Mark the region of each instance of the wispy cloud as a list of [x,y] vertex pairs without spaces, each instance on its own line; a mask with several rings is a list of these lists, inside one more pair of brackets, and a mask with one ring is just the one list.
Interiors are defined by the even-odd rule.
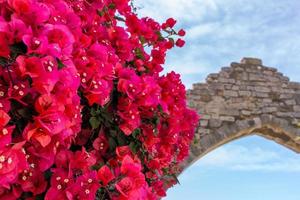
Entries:
[[187,39],[190,40],[196,40],[202,37],[208,36],[212,34],[219,29],[220,24],[215,22],[211,23],[208,23],[198,24],[194,26],[187,29]]
[[140,10],[140,14],[146,16],[151,16],[161,22],[165,20],[166,18],[173,17],[179,20],[180,23],[189,22],[202,18],[206,15],[217,10],[218,8],[214,0],[188,0],[190,1],[182,0],[168,0],[156,1],[146,0],[144,1],[137,1],[137,5],[141,8]]
[[[300,80],[297,74],[300,73],[300,37],[299,15],[300,1],[296,0],[276,1],[278,0],[254,0],[250,1],[240,0],[168,0],[160,1],[144,0],[138,2],[140,8],[140,14],[150,16],[162,22],[169,17],[177,18],[179,23],[178,27],[187,29],[187,34],[186,38],[187,44],[183,49],[173,51],[169,54],[167,65],[166,63],[167,70],[175,70],[184,76],[188,76],[195,73],[200,73],[208,75],[208,72],[216,72],[222,66],[227,65],[233,61],[239,61],[242,57],[249,56],[258,57],[263,59],[266,65],[277,67],[284,73],[291,77],[292,80]],[[191,84],[187,84],[189,88]]]
[[300,172],[300,158],[295,156],[286,158],[286,154],[279,152],[274,151],[270,149],[266,149],[259,147],[246,147],[238,145],[228,145],[215,150],[206,156],[196,163],[197,167],[214,168],[221,168],[225,170],[242,171],[254,171],[277,172]]

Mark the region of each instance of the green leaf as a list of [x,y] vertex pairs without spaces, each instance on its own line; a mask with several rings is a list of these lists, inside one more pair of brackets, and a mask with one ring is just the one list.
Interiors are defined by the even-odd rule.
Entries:
[[135,138],[136,139],[139,134],[140,136],[141,130],[139,129],[135,129],[132,134],[133,138]]
[[158,135],[158,130],[159,129],[155,128],[153,133],[156,138]]
[[160,123],[160,118],[157,116],[156,116],[152,119],[152,123],[156,126]]
[[195,138],[194,137],[193,142],[194,146],[196,144],[198,144],[198,140]]
[[102,10],[98,9],[97,12],[97,13],[100,17],[104,16],[105,12]]
[[12,58],[16,58],[19,54],[20,55],[26,54],[27,50],[27,45],[26,47],[25,43],[21,42],[17,43],[16,43],[10,46],[11,56]]
[[163,113],[163,109],[161,105],[159,104],[157,107],[158,111],[161,113]]
[[115,19],[119,21],[125,22],[125,19],[119,16],[114,16]]
[[57,58],[56,59],[58,64],[58,68],[59,70],[65,67],[65,66],[61,60]]
[[116,141],[112,138],[111,137],[108,139],[109,145],[109,147],[110,151],[114,151],[116,149],[117,145]]
[[17,109],[17,113],[25,119],[31,119],[32,118],[32,114],[31,114],[29,109],[25,107],[26,108],[22,108],[18,110]]
[[157,37],[158,35],[159,41],[163,41],[164,39],[164,37],[163,37],[161,32],[159,31],[156,32]]
[[137,143],[133,142],[132,141],[129,145],[130,148],[133,153],[136,154],[138,150],[139,145]]
[[96,164],[92,166],[91,165],[91,170],[98,170],[104,165],[106,165],[102,162],[97,164]]
[[139,37],[139,38],[142,45],[146,43],[146,39],[142,36]]
[[50,179],[52,175],[52,174],[51,170],[48,170],[44,172],[44,177],[46,180],[50,180]]
[[111,114],[108,112],[103,112],[102,114],[101,112],[101,117],[106,121],[110,123],[114,122],[112,120]]
[[169,42],[170,41],[174,44],[175,44],[175,40],[173,38],[169,38]]
[[117,141],[119,146],[125,146],[127,144],[126,139],[124,136],[124,134],[118,134],[117,137]]
[[136,48],[135,50],[135,54],[138,59],[144,59],[143,53],[141,49],[140,48]]
[[119,135],[117,131],[112,129],[110,129],[109,134],[111,137],[117,137]]
[[44,194],[39,194],[41,195],[37,195],[35,198],[35,200],[44,200],[45,196]]
[[89,121],[89,122],[93,129],[97,129],[100,125],[100,120],[97,119],[97,117],[91,117]]
[[176,183],[180,185],[180,184],[179,180],[175,174],[170,175],[173,176],[171,177],[175,179]]
[[8,60],[6,58],[2,57],[0,57],[0,65],[3,66],[7,65],[8,64]]
[[93,117],[97,116],[97,110],[94,108],[92,108],[90,112],[90,113]]
[[108,6],[109,9],[115,9],[116,7],[117,6],[113,3],[110,3]]

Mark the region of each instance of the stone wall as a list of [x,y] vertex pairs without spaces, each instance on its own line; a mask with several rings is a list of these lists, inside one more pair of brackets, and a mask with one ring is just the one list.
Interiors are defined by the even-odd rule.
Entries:
[[290,82],[288,77],[279,72],[275,68],[263,66],[262,60],[253,58],[243,58],[240,63],[231,63],[230,67],[223,67],[219,73],[211,74],[207,76],[206,83],[200,83],[194,84],[192,89],[187,91],[189,106],[197,110],[201,117],[198,130],[197,130],[194,143],[191,148],[191,154],[187,164],[189,165],[210,151],[228,142],[244,136],[255,134],[270,139],[295,151],[300,153],[300,83]]

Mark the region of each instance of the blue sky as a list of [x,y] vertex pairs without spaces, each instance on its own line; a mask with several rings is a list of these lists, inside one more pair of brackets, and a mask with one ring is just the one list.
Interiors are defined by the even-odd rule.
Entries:
[[180,185],[177,185],[169,190],[166,200],[180,200],[184,199],[193,200],[300,200],[299,182],[300,178],[300,160],[299,155],[271,141],[269,141],[258,136],[251,136],[230,143],[210,153],[201,159],[189,168],[179,177]]
[[[276,67],[293,81],[300,81],[300,11],[300,0],[249,0],[137,0],[136,4],[140,7],[139,14],[152,17],[161,22],[170,17],[175,17],[178,21],[177,28],[183,28],[187,31],[186,46],[181,49],[175,49],[168,54],[165,72],[173,70],[181,74],[187,88],[191,88],[192,83],[203,82],[208,74],[218,72],[222,66],[227,66],[234,61],[239,61],[243,57],[254,57],[261,58],[266,66]],[[179,178],[181,184],[169,190],[167,200],[180,200],[184,199],[197,200],[300,200],[299,182],[300,178],[300,156],[293,152],[273,142],[256,136],[237,140],[221,147],[210,153],[184,172]]]
[[208,73],[216,72],[223,66],[229,65],[233,61],[240,61],[241,57],[250,56],[262,58],[266,65],[277,67],[282,72],[288,75],[293,80],[297,80],[300,69],[300,37],[299,14],[300,0],[284,0],[284,1],[272,0],[209,0],[136,0],[136,2],[141,9],[139,11],[141,15],[148,15],[162,22],[169,17],[175,17],[178,21],[178,28],[185,28],[187,32],[186,40],[187,44],[183,49],[176,49],[169,53],[167,63],[167,71],[174,70],[182,74],[183,80],[189,88],[192,83],[204,80]]

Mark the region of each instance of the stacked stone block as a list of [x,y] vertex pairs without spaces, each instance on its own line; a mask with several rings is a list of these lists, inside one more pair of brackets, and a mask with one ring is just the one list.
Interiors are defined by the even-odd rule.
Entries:
[[206,83],[197,83],[193,85],[193,89],[187,91],[187,94],[189,106],[197,110],[201,117],[198,129],[195,136],[195,141],[191,148],[191,155],[188,162],[190,163],[221,145],[235,139],[252,134],[256,134],[272,140],[289,148],[300,153],[300,83],[292,82],[275,68],[263,66],[262,60],[254,58],[243,58],[240,63],[231,63],[230,67],[223,67],[219,73],[210,74],[206,79]]

